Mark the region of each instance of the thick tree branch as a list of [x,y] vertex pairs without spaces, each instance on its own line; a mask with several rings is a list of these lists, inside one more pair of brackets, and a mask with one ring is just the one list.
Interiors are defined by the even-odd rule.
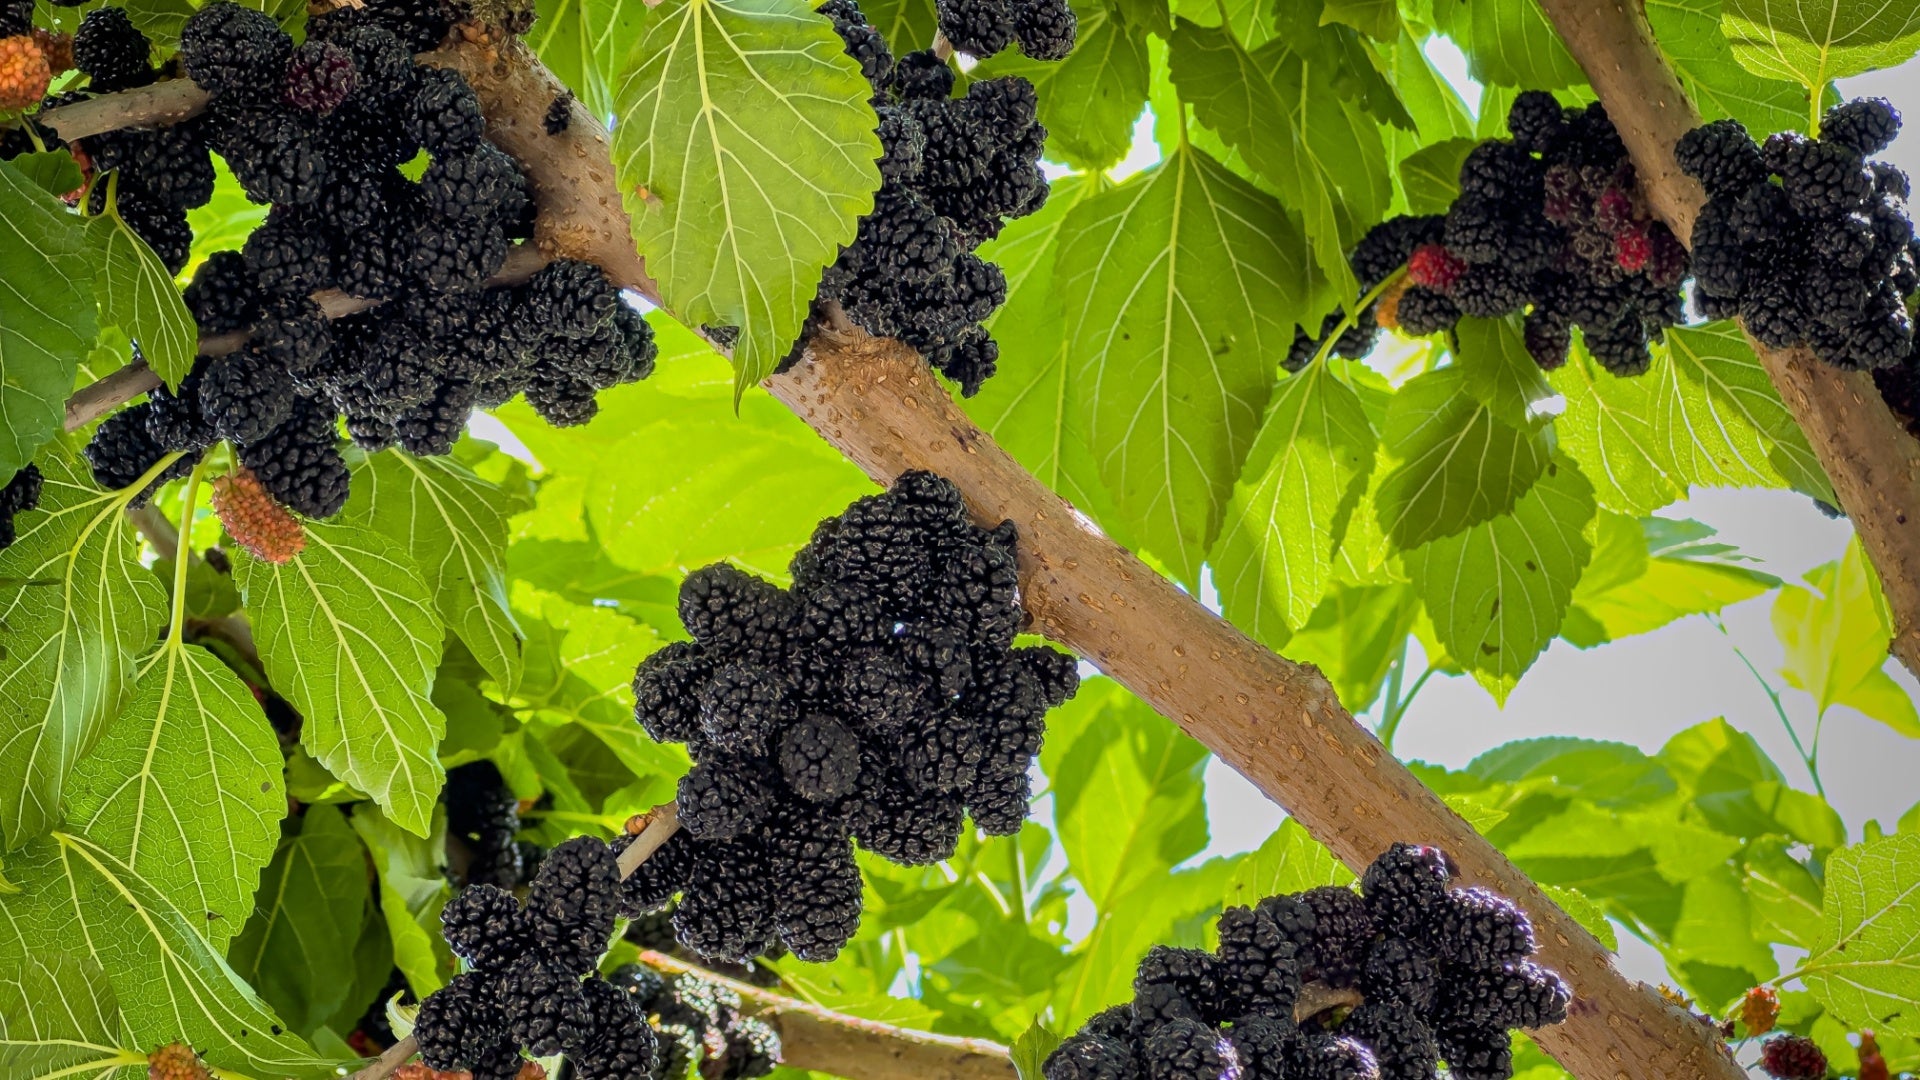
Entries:
[[[1547,1050],[1582,1080],[1622,1080],[1642,1074],[1738,1080],[1743,1074],[1712,1033],[1651,989],[1625,980],[1601,945],[1356,723],[1318,671],[1278,656],[1236,630],[1108,538],[1006,454],[957,407],[917,355],[896,341],[872,339],[856,331],[818,333],[809,344],[807,360],[766,387],[877,481],[888,482],[907,469],[930,469],[955,481],[982,522],[1011,519],[1019,526],[1022,594],[1036,629],[1087,658],[1188,731],[1290,812],[1349,866],[1360,868],[1396,840],[1436,843],[1453,855],[1463,878],[1513,897],[1533,917],[1544,962],[1568,979],[1575,996],[1567,1023],[1535,1033]],[[525,166],[540,209],[539,243],[548,254],[597,262],[618,284],[658,298],[629,234],[604,129],[576,103],[569,128],[548,137],[540,121],[561,87],[518,42],[497,46],[456,45],[433,58],[464,73],[481,96],[491,138]],[[387,1076],[364,1069],[358,1080]]]
[[[1867,374],[1843,372],[1821,362],[1805,349],[1771,350],[1753,345],[1781,397],[1810,442],[1878,573],[1894,619],[1892,651],[1909,670],[1920,676],[1920,520],[1920,445],[1891,413]],[[1679,238],[1689,240],[1694,219],[1706,198],[1699,184],[1679,171],[1673,155],[1676,140],[1699,123],[1698,114],[1655,42],[1641,4],[1579,0],[1542,0],[1542,6],[1571,53],[1583,68],[1626,143],[1651,204]]]
[[1016,1075],[1006,1047],[989,1041],[923,1032],[840,1013],[718,975],[706,969],[660,952],[642,951],[639,961],[666,974],[692,973],[732,989],[742,998],[744,1012],[768,1021],[780,1035],[785,1066],[817,1071],[854,1080],[1015,1080]]

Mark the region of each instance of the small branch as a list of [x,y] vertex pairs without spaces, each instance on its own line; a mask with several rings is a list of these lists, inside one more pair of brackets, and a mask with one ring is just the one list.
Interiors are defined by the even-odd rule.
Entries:
[[718,975],[706,969],[662,953],[643,950],[639,961],[667,974],[692,973],[739,993],[745,1012],[769,1022],[780,1035],[784,1066],[816,1071],[855,1080],[1014,1080],[1016,1075],[1006,1047],[990,1041],[937,1034],[895,1026],[834,1011]]
[[45,111],[35,116],[36,122],[52,128],[63,140],[72,141],[129,127],[163,126],[181,122],[203,112],[210,95],[184,76],[137,89],[104,95]]
[[1318,980],[1303,985],[1295,1004],[1294,1017],[1296,1023],[1301,1023],[1312,1017],[1339,1007],[1354,1008],[1365,1002],[1358,990],[1334,987]]
[[74,393],[65,404],[64,429],[71,432],[105,415],[120,405],[159,386],[161,382],[142,361],[136,360]]

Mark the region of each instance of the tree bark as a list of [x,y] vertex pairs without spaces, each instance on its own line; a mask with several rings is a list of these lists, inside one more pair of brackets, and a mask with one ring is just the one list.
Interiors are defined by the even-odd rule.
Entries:
[[[1895,625],[1890,651],[1912,672],[1920,676],[1920,524],[1909,520],[1920,513],[1920,446],[1888,408],[1867,374],[1835,370],[1804,349],[1772,350],[1753,343],[1758,357],[1819,459],[1880,578]],[[1540,0],[1550,20],[1586,74],[1627,146],[1652,207],[1683,242],[1690,242],[1691,226],[1706,197],[1700,185],[1677,168],[1674,143],[1701,120],[1657,45],[1641,5],[1620,0]]]
[[792,1068],[817,1071],[854,1080],[1018,1080],[1006,1047],[986,1040],[942,1035],[903,1028],[834,1011],[727,978],[663,953],[642,951],[641,962],[666,974],[692,973],[732,989],[742,997],[743,1011],[771,1023],[781,1038],[783,1064]]
[[[1521,903],[1534,921],[1543,963],[1564,975],[1575,993],[1567,1023],[1533,1033],[1547,1050],[1581,1080],[1623,1080],[1643,1074],[1740,1080],[1743,1074],[1710,1027],[1620,974],[1604,948],[1388,752],[1342,707],[1327,680],[1313,666],[1292,664],[1233,628],[1111,540],[1012,459],[958,409],[918,355],[900,343],[845,330],[818,332],[809,343],[806,361],[765,386],[877,481],[888,483],[907,469],[928,469],[953,480],[983,523],[1016,522],[1024,603],[1035,629],[1093,662],[1180,725],[1292,814],[1349,866],[1359,869],[1397,840],[1431,843],[1448,850],[1466,882],[1486,885]],[[565,131],[547,136],[541,121],[561,86],[519,43],[455,45],[430,58],[464,73],[481,97],[491,139],[523,163],[541,214],[536,240],[547,255],[594,261],[617,283],[658,301],[660,294],[634,249],[602,126],[577,104]]]

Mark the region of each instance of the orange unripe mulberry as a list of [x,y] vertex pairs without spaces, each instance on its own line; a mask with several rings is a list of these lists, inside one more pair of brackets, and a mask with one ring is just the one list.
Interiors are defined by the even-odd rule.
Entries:
[[1398,311],[1400,301],[1411,284],[1410,278],[1403,277],[1382,292],[1375,303],[1375,318],[1377,325],[1386,330],[1395,331],[1399,328]]
[[17,35],[0,39],[0,111],[16,111],[28,108],[40,101],[46,92],[53,74],[40,46],[32,35]]
[[149,1080],[209,1080],[210,1073],[189,1045],[182,1043],[174,1043],[157,1048],[148,1055],[149,1066],[148,1073]]
[[251,471],[237,466],[234,471],[213,481],[212,507],[231,538],[261,560],[277,564],[288,562],[304,549],[304,530],[288,510],[269,495]]
[[1860,1036],[1858,1080],[1889,1080],[1890,1072],[1887,1062],[1879,1049],[1873,1031],[1862,1030]]
[[56,75],[72,69],[74,65],[73,54],[73,43],[71,35],[35,28],[32,32],[32,37],[40,49],[50,71]]
[[1743,998],[1740,1017],[1749,1035],[1760,1035],[1773,1030],[1780,1010],[1778,996],[1772,988],[1763,986],[1750,989]]

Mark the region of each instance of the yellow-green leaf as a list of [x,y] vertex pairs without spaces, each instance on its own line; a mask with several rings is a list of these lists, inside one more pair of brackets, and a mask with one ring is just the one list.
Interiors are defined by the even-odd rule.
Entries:
[[1720,23],[1740,63],[1762,77],[1791,80],[1818,93],[1831,81],[1902,63],[1920,50],[1920,6],[1880,0],[1726,0]]
[[1868,1028],[1912,1036],[1920,1033],[1920,835],[1902,833],[1835,851],[1825,864],[1824,931],[1801,969],[1803,981],[1828,1011],[1850,1028]]
[[173,278],[151,247],[128,227],[115,211],[91,218],[86,226],[96,261],[95,292],[103,324],[119,326],[140,348],[148,365],[169,388],[176,388],[192,367],[198,348],[196,325]]

